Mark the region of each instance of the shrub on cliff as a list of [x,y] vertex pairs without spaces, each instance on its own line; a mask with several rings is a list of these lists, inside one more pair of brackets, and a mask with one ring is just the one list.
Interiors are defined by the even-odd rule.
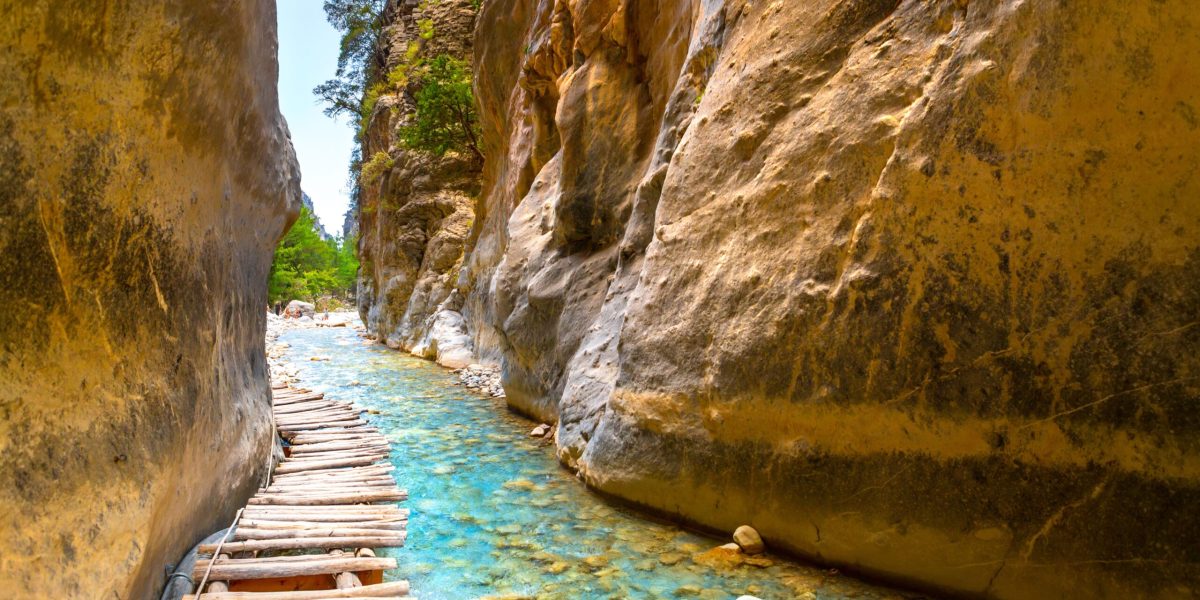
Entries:
[[480,134],[469,66],[464,61],[445,55],[439,55],[428,62],[417,76],[416,112],[410,123],[400,128],[400,140],[408,148],[440,157],[450,151],[473,154],[479,161],[483,158],[478,142]]
[[379,151],[374,154],[371,159],[362,164],[359,180],[360,186],[370,186],[375,184],[387,171],[393,167],[394,161],[387,152]]

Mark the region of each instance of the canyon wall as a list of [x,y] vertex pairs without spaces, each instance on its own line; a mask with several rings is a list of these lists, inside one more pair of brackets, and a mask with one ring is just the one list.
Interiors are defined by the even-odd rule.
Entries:
[[441,55],[469,62],[476,10],[471,0],[408,1],[393,0],[384,8],[384,23],[379,51],[382,67],[370,83],[378,97],[360,135],[363,166],[358,185],[358,247],[361,264],[357,302],[361,317],[372,335],[386,344],[458,368],[473,361],[473,348],[460,310],[464,296],[458,284],[465,246],[473,218],[473,198],[478,194],[480,162],[475,156],[453,151],[440,156],[408,149],[399,139],[399,129],[412,123],[416,109],[415,93],[421,88],[423,68]]
[[479,14],[474,47],[484,146],[483,184],[458,281],[464,320],[478,354],[500,359],[510,405],[557,426],[560,459],[603,492],[719,531],[750,522],[774,546],[827,564],[928,589],[995,598],[1168,598],[1196,594],[1200,580],[1200,227],[1200,15],[1187,0],[1073,2],[637,0],[487,0]]
[[106,3],[2,0],[0,4],[0,180],[0,379],[0,586],[6,598],[156,598],[167,571],[198,539],[226,525],[257,485],[271,448],[270,400],[263,348],[267,277],[274,245],[299,208],[299,174],[278,107],[275,4],[272,0],[197,2],[179,0]]

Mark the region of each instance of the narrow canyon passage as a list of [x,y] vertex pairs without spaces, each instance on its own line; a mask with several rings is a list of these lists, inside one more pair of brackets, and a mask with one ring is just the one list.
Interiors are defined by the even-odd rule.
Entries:
[[[304,582],[265,578],[293,600],[381,593],[429,598],[960,598],[995,600],[1170,600],[1200,597],[1200,17],[1196,0],[112,0],[0,0],[0,420],[0,598],[153,600],[259,583],[192,579],[197,567],[301,566]],[[219,551],[242,508],[268,523],[224,558]],[[489,388],[483,396],[454,385],[450,370],[477,365]],[[281,356],[316,395],[286,385]],[[319,317],[330,310],[362,325],[337,329]],[[388,567],[390,586],[358,589]]]

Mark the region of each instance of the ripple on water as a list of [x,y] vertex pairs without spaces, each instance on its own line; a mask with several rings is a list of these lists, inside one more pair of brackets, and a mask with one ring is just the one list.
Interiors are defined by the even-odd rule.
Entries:
[[[409,490],[411,513],[406,547],[382,552],[397,558],[399,568],[388,577],[409,579],[414,595],[425,600],[472,598],[509,595],[543,599],[632,598],[677,598],[730,599],[748,593],[765,599],[788,598],[901,598],[893,592],[776,558],[759,559],[752,565],[712,551],[725,542],[696,535],[607,504],[558,465],[551,446],[526,436],[532,424],[508,412],[502,400],[482,397],[454,384],[453,374],[431,363],[376,344],[362,344],[351,329],[340,328],[290,330],[282,337],[290,345],[286,354],[299,369],[303,385],[384,413],[369,416],[393,443],[391,457],[399,484]],[[329,361],[311,362],[308,356],[329,356]]]

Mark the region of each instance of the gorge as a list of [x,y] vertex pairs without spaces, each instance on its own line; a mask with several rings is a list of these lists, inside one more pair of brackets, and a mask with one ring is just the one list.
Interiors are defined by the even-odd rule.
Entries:
[[[358,243],[357,308],[371,339],[453,369],[479,363],[498,367],[508,408],[553,427],[551,449],[560,464],[605,498],[724,537],[751,524],[774,552],[923,593],[976,598],[1185,598],[1200,590],[1200,134],[1200,11],[1184,0],[1062,2],[935,0],[330,0],[373,27],[350,105],[360,134],[352,230]],[[157,598],[172,562],[232,518],[278,458],[263,337],[272,251],[301,210],[300,174],[277,94],[276,3],[270,0],[63,3],[0,0],[0,145],[0,303],[13,315],[0,323],[0,587],[16,598]],[[450,103],[454,128],[422,130],[422,112],[435,100]]]
[[447,53],[473,60],[484,160],[477,179],[465,155],[432,162],[386,135],[411,112],[412,88],[374,106],[363,145],[363,157],[386,151],[396,165],[361,188],[362,250],[377,266],[362,271],[360,309],[373,332],[388,344],[456,366],[466,361],[465,339],[475,357],[500,364],[510,407],[556,425],[558,458],[596,489],[666,515],[723,531],[751,522],[773,546],[827,564],[944,592],[992,597],[1175,597],[1196,585],[1197,426],[1198,233],[1195,11],[1183,2],[1099,3],[831,1],[802,3],[733,1],[495,0],[482,3],[471,38],[463,38],[470,2],[390,2],[385,10],[385,71],[416,57]]

